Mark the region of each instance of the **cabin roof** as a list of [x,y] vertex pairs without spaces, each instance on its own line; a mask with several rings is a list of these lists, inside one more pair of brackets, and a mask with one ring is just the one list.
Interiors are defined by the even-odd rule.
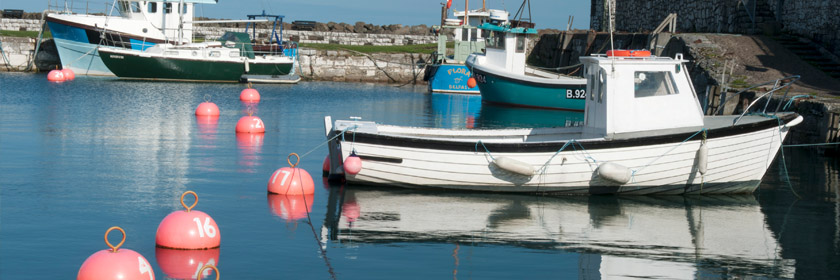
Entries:
[[501,26],[495,25],[488,23],[484,23],[477,28],[482,29],[493,31],[505,32],[509,33],[522,34],[537,34],[537,30],[533,28],[521,28],[523,27],[512,28],[509,26]]

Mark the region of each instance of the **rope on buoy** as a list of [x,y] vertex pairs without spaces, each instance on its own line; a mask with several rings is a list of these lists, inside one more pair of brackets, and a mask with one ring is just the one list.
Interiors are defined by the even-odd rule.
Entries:
[[[124,230],[121,228],[117,226],[113,226],[107,230],[104,236],[104,239],[106,243],[111,249],[111,253],[115,253],[119,250],[117,249],[124,244],[126,238],[126,234]],[[109,242],[108,238],[108,234],[115,229],[119,230],[122,234],[122,238],[120,242],[115,246],[114,246]]]

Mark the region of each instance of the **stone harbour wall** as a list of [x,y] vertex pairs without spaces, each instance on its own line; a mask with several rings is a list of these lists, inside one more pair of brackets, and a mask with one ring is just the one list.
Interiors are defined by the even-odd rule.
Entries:
[[[295,41],[301,43],[337,44],[344,45],[366,45],[387,46],[400,45],[429,44],[437,42],[437,37],[430,35],[408,35],[386,34],[372,34],[343,32],[323,31],[311,31],[283,30],[283,41]],[[243,28],[213,27],[198,27],[195,31],[195,35],[211,40],[221,37],[225,32],[229,31],[244,32]],[[257,38],[267,38],[270,36],[271,29],[257,29]]]
[[615,2],[614,29],[618,31],[637,32],[654,30],[669,13],[677,13],[677,31],[683,33],[728,33],[773,35],[782,32],[804,37],[823,46],[836,56],[840,54],[840,1],[833,0],[754,0],[755,6],[743,4],[751,1],[715,0],[592,0],[590,28],[600,31],[607,31],[609,22],[606,6],[609,1]]
[[[35,38],[7,37],[0,37],[0,48],[2,48],[2,55],[0,55],[0,70],[5,71],[24,71],[35,52]],[[4,54],[5,58],[2,57]]]
[[301,48],[300,53],[300,69],[295,69],[306,79],[328,81],[355,82],[366,82],[416,84],[425,83],[423,79],[425,64],[430,58],[430,54],[412,54],[408,53],[390,54],[385,53],[371,54],[361,54],[348,51],[318,50]]
[[40,30],[39,20],[33,19],[20,19],[0,18],[0,30],[26,31],[36,31]]

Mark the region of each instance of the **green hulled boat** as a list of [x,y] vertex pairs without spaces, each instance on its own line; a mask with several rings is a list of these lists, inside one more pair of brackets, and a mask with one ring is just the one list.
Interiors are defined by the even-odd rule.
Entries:
[[282,54],[260,55],[255,55],[254,51],[247,34],[239,32],[228,32],[217,41],[179,45],[159,44],[144,51],[103,47],[99,48],[100,55],[105,65],[119,78],[134,79],[219,82],[238,82],[244,74],[274,76],[287,75],[293,70],[294,58]]

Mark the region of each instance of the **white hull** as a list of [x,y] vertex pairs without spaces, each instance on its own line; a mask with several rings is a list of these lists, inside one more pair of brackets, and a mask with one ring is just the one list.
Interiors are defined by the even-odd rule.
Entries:
[[[356,175],[345,174],[347,182],[407,187],[436,188],[525,193],[575,194],[618,193],[626,194],[747,193],[753,192],[776,155],[789,129],[766,123],[777,120],[755,117],[750,122],[763,122],[765,127],[747,132],[725,136],[727,127],[709,127],[708,151],[708,171],[702,176],[698,170],[697,152],[701,145],[702,133],[682,143],[691,133],[681,133],[677,136],[665,134],[621,139],[583,139],[579,128],[553,129],[570,132],[553,136],[536,134],[540,129],[527,130],[517,137],[513,130],[483,131],[453,131],[461,136],[434,135],[438,133],[453,134],[452,130],[414,128],[414,136],[397,135],[400,128],[379,125],[377,135],[357,133],[355,143],[350,129],[343,141],[339,138],[342,163],[353,150],[363,158],[363,169]],[[596,169],[604,162],[616,163],[634,172],[632,179],[626,184],[613,183],[597,176]],[[531,176],[519,175],[500,168],[492,160],[500,157],[507,157],[526,163],[537,171]],[[580,145],[570,145],[555,155],[564,142],[577,138]],[[476,134],[491,135],[512,134],[509,139],[494,139]],[[548,145],[556,148],[535,152],[530,147]],[[494,147],[507,147],[521,150],[514,152],[494,151]],[[649,142],[665,142],[660,144],[621,144],[626,142],[643,143]],[[554,138],[554,142],[538,140],[542,137]],[[387,140],[375,138],[387,135]],[[671,140],[658,140],[665,136]]]

